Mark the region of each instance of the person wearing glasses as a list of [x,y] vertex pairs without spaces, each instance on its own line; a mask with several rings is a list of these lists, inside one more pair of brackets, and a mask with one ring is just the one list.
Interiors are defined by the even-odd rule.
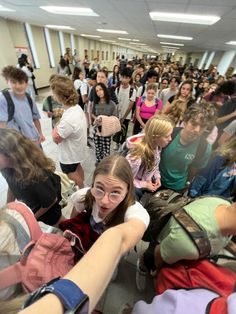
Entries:
[[[142,237],[149,223],[149,216],[146,210],[141,204],[135,201],[135,197],[132,172],[128,161],[123,157],[119,155],[111,155],[104,158],[97,166],[94,172],[92,182],[92,187],[86,187],[75,192],[71,197],[74,207],[71,216],[74,219],[69,219],[68,223],[64,222],[60,226],[62,230],[68,229],[74,232],[72,228],[77,218],[86,212],[90,214],[87,224],[90,224],[85,228],[92,228],[95,233],[96,231],[98,237],[107,229],[113,226],[119,225],[120,230],[125,240],[126,238],[126,246],[124,249],[124,253],[129,251],[133,247],[135,246]],[[90,245],[91,247],[93,241],[90,241],[90,243],[87,247],[88,250]],[[76,229],[84,227],[77,225]]]

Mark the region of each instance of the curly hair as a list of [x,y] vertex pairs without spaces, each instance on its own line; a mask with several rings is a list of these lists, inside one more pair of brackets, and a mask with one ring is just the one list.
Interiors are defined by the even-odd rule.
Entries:
[[2,69],[2,75],[5,79],[6,81],[11,80],[9,81],[26,82],[27,84],[28,80],[28,77],[26,73],[22,70],[13,66],[7,66]]
[[[15,174],[15,178],[17,182],[21,181],[27,183],[37,182],[41,180],[46,180],[45,175],[45,171],[55,172],[55,165],[53,161],[45,156],[42,150],[34,143],[30,140],[25,137],[20,133],[14,130],[10,129],[0,129],[0,154],[3,154],[9,161],[11,166],[14,170]],[[4,172],[4,169],[0,170]]]
[[[129,206],[135,203],[134,192],[133,177],[132,172],[130,166],[128,162],[125,158],[121,156],[116,154],[117,155],[111,155],[104,158],[97,166],[94,172],[92,180],[92,188],[97,175],[110,175],[115,177],[127,184],[128,191],[126,196],[122,202],[118,205],[114,212],[113,212],[106,217],[105,222],[107,226],[113,226],[118,224],[124,222],[124,217],[125,213]],[[89,189],[85,196],[85,197],[82,201],[86,208],[92,209],[93,204],[95,200],[90,190]]]
[[61,103],[66,106],[75,106],[78,102],[78,101],[79,96],[70,78],[67,77],[62,75],[56,75],[49,81],[52,92],[57,98],[59,103]]
[[192,121],[196,121],[198,118],[200,121],[201,127],[213,128],[216,122],[217,116],[217,112],[216,108],[213,104],[209,103],[203,103],[195,103],[190,106],[185,112],[183,117],[183,121],[185,122]]
[[141,141],[138,142],[131,151],[130,155],[135,158],[141,158],[144,170],[149,170],[153,168],[155,164],[155,150],[153,146],[153,138],[158,137],[166,136],[166,135],[173,130],[173,121],[166,115],[162,114],[158,114],[149,119],[146,124],[144,130],[145,134]]

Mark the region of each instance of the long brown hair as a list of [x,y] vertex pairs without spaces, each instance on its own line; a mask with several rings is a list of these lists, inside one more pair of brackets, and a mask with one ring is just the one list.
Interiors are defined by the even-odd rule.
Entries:
[[45,171],[55,172],[55,165],[53,161],[45,156],[42,150],[34,143],[15,130],[9,129],[0,129],[0,153],[4,155],[9,160],[11,167],[16,172],[14,173],[16,181],[21,181],[27,183],[37,182],[41,180],[46,180]]
[[[106,225],[110,227],[118,224],[124,222],[124,217],[125,213],[129,206],[135,203],[134,192],[133,177],[131,169],[129,164],[127,160],[123,157],[119,155],[111,155],[104,158],[97,166],[94,172],[92,182],[92,186],[97,175],[110,175],[115,177],[127,184],[127,189],[128,191],[124,199],[111,214],[108,215],[105,220]],[[93,204],[95,199],[89,189],[85,197],[82,201],[85,205],[85,209],[92,209]]]

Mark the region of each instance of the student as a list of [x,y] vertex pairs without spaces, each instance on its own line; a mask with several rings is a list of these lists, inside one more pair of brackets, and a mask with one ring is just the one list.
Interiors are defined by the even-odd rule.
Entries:
[[130,149],[130,153],[126,157],[131,167],[134,178],[134,182],[136,198],[139,200],[142,196],[145,191],[151,192],[155,192],[161,185],[159,168],[160,156],[162,148],[168,145],[171,140],[171,136],[173,129],[173,123],[167,116],[163,115],[158,115],[149,119],[145,127],[144,131],[145,133],[143,138],[139,141]]
[[[96,84],[95,89],[96,93],[95,94],[94,101],[92,109],[92,118],[95,124],[97,124],[97,117],[101,115],[110,116],[117,116],[117,108],[115,104],[111,99],[110,101],[110,96],[107,88],[103,83],[100,83]],[[96,160],[96,164],[100,162],[105,156],[110,155],[111,136],[108,136],[104,137],[97,134],[99,126],[94,128],[94,136],[93,136],[95,147]]]
[[[64,111],[63,107],[64,106],[53,99],[52,95],[50,95],[46,97],[43,102],[43,111],[46,112],[48,117],[52,119],[52,127],[53,129],[60,120]],[[50,80],[49,78],[49,83],[52,81],[55,76],[56,75],[51,75]]]
[[171,109],[172,105],[174,105],[177,100],[182,102],[182,106],[186,109],[194,103],[194,99],[192,96],[193,85],[192,80],[186,80],[180,85],[178,93],[174,96],[170,97],[166,103],[165,107],[163,108],[162,112],[168,115]]
[[228,198],[235,198],[236,188],[236,169],[235,165],[236,159],[236,137],[233,137],[230,141],[221,146],[215,151],[206,168],[202,169],[194,179],[189,191],[190,196],[193,197],[204,195],[219,195]]
[[144,128],[145,124],[150,118],[156,114],[158,114],[162,108],[162,104],[161,100],[156,97],[157,90],[157,86],[155,83],[151,83],[147,85],[146,90],[146,96],[142,96],[138,98],[136,105],[135,118],[136,116],[135,124],[134,122],[133,134],[136,134],[140,132]]
[[114,89],[114,90],[119,86],[120,82],[120,76],[119,71],[120,73],[119,67],[118,65],[114,65],[112,74],[110,76],[108,80],[108,87]]
[[[216,112],[214,105],[208,104],[194,104],[187,109],[183,118],[184,128],[177,129],[175,138],[172,141],[162,152],[160,165],[161,181],[163,187],[177,191],[182,191],[186,188],[187,182],[191,182],[197,170],[204,168],[207,164],[211,151],[211,145],[207,143],[206,138],[202,135],[209,125],[215,120]],[[200,146],[201,148],[201,154],[200,151]]]
[[[80,226],[74,229],[74,224],[80,217],[86,211],[90,218],[86,221],[81,220],[82,228],[86,228],[85,225],[92,229],[98,236],[111,226],[119,225],[122,229],[127,227],[127,236],[129,236],[133,239],[140,239],[149,222],[149,217],[142,205],[134,200],[134,190],[132,173],[129,164],[124,157],[117,155],[113,155],[105,158],[98,164],[95,170],[92,181],[92,187],[82,189],[74,193],[71,198],[74,206],[74,209],[71,216],[76,218],[66,221],[66,220],[59,226],[63,230],[70,230],[74,233],[76,233],[76,229],[80,230]],[[87,241],[94,242],[91,238]],[[87,247],[93,243],[88,243]],[[85,243],[81,244],[85,247]]]
[[59,75],[55,75],[54,79],[50,83],[50,85],[54,99],[63,105],[65,110],[59,123],[54,129],[53,135],[54,141],[58,144],[59,152],[59,159],[61,168],[64,173],[81,188],[84,186],[84,172],[81,164],[85,159],[85,155],[87,139],[87,125],[85,115],[80,106],[78,106],[78,95],[73,85],[73,82],[67,77]]
[[[36,105],[34,101],[26,95],[26,91],[28,84],[28,77],[25,72],[12,66],[8,66],[2,69],[2,75],[6,80],[9,86],[8,95],[9,97],[5,97],[3,92],[0,93],[0,128],[5,128],[7,127],[18,131],[38,145],[45,140],[45,138],[42,132],[40,121],[40,115]],[[7,98],[9,98],[13,103],[12,117],[9,117],[8,104]]]
[[[146,83],[145,81],[144,85],[140,86],[137,91],[137,98],[141,97],[142,96],[146,96],[147,88],[148,84],[152,83],[157,85],[159,77],[159,74],[154,70],[149,70],[146,74]],[[156,90],[156,97],[158,97],[158,87]]]
[[14,130],[8,129],[0,129],[0,172],[6,180],[8,185],[7,203],[15,200],[16,199],[20,200],[27,204],[32,210],[37,219],[49,225],[57,225],[63,218],[61,212],[61,207],[59,203],[61,199],[61,193],[60,178],[54,173],[55,169],[54,163],[48,158],[44,154],[40,148],[33,144],[33,142]]
[[227,142],[234,137],[235,137],[236,131],[236,120],[232,121],[227,127],[225,127],[221,136],[218,141],[219,146],[220,146]]
[[115,150],[119,150],[120,144],[122,144],[125,142],[132,113],[132,109],[136,98],[136,90],[131,86],[132,78],[132,72],[129,68],[125,68],[121,74],[121,85],[115,90],[118,101],[118,112],[121,125],[124,125],[125,129],[125,131],[122,137],[122,140],[116,145]]

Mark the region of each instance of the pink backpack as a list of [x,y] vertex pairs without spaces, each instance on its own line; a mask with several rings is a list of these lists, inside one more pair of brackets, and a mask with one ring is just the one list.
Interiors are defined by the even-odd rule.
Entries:
[[[64,276],[74,265],[74,254],[72,250],[70,242],[65,238],[62,235],[50,233],[43,233],[41,230],[39,225],[34,216],[27,206],[20,202],[14,202],[7,204],[7,208],[18,212],[22,215],[28,226],[31,238],[28,243],[25,241],[20,241],[16,240],[21,254],[18,262],[0,271],[0,289],[5,289],[20,282],[26,292],[32,292],[43,284],[57,277]],[[6,213],[9,217],[8,221],[14,226],[18,234],[20,229],[23,229],[21,224],[16,221],[11,215]],[[20,235],[20,239],[26,239],[28,235]],[[20,233],[26,233],[25,230],[21,230]]]

